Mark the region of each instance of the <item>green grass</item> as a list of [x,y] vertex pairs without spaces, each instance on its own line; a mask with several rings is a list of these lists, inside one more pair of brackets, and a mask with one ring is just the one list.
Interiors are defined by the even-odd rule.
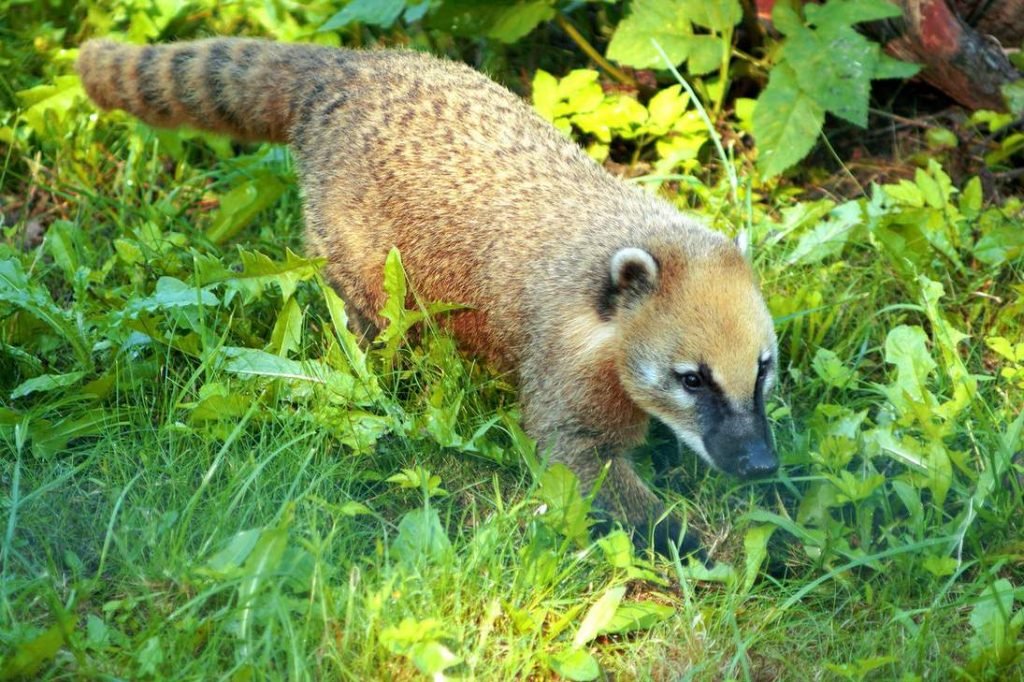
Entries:
[[[940,168],[923,166],[915,181],[838,205],[804,201],[788,187],[757,181],[749,212],[730,203],[728,186],[705,171],[686,177],[680,203],[695,206],[715,225],[751,224],[758,270],[779,328],[783,372],[770,410],[784,467],[775,480],[750,485],[710,472],[656,432],[636,460],[706,540],[719,567],[712,571],[632,552],[621,532],[599,541],[585,534],[585,502],[562,471],[542,472],[518,425],[513,381],[479,366],[436,329],[360,352],[313,263],[287,254],[301,251],[301,211],[289,157],[271,146],[234,149],[221,139],[152,131],[117,113],[99,117],[70,89],[70,105],[12,94],[67,73],[68,62],[53,46],[31,47],[31,34],[58,41],[35,14],[1,56],[25,66],[3,78],[0,142],[0,510],[0,678],[419,679],[429,672],[474,679],[588,677],[596,663],[609,679],[1011,679],[1024,675],[1024,561],[1021,440],[1024,359],[1006,359],[986,338],[1024,342],[1024,272],[1020,197],[984,204],[969,180],[954,189]],[[277,200],[248,206],[237,189],[254,187]],[[396,329],[422,313],[396,306]],[[307,380],[280,379],[282,368],[306,374]],[[398,287],[401,266],[392,260],[388,273]]]

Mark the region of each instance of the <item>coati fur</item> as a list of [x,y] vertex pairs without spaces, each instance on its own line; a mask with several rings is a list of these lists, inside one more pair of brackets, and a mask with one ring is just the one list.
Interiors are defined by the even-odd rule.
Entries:
[[776,342],[771,319],[742,248],[682,214],[665,201],[612,176],[509,91],[465,65],[410,51],[339,49],[247,39],[210,39],[157,46],[132,46],[97,39],[82,45],[76,66],[89,96],[104,109],[124,109],[156,127],[192,126],[245,140],[290,143],[298,160],[309,249],[326,258],[326,274],[346,302],[358,330],[370,336],[381,322],[383,265],[390,248],[398,247],[413,287],[424,299],[468,305],[448,320],[462,348],[518,375],[525,427],[551,459],[569,465],[587,490],[608,470],[596,499],[599,507],[633,530],[638,545],[653,537],[658,551],[693,550],[697,545],[632,468],[626,453],[644,439],[650,414],[667,423],[684,443],[717,468],[744,476],[771,473],[777,466],[763,405],[775,374]]

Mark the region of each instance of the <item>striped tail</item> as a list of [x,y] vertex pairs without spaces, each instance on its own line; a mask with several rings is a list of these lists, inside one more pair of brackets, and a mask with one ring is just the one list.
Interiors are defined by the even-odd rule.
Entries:
[[128,45],[105,40],[91,40],[82,45],[76,65],[88,95],[103,109],[123,109],[156,127],[175,127],[184,125],[229,135],[237,139],[253,141],[287,142],[296,116],[310,92],[317,87],[318,74],[331,73],[332,54],[341,51],[306,45],[285,44],[253,39],[210,39],[157,46]]

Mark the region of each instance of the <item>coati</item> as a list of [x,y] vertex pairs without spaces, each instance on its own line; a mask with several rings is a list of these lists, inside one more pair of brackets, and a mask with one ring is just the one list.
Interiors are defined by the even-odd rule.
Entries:
[[390,249],[398,246],[412,284],[423,298],[468,305],[448,321],[462,347],[518,374],[525,427],[552,459],[569,465],[587,490],[609,469],[596,499],[599,507],[631,529],[639,546],[653,536],[656,550],[668,555],[670,543],[686,553],[698,546],[633,470],[626,452],[644,439],[649,414],[668,424],[682,442],[716,468],[745,477],[768,474],[778,468],[763,404],[776,376],[777,350],[772,321],[741,246],[680,214],[669,203],[611,176],[509,91],[465,65],[409,51],[362,51],[244,39],[210,39],[159,46],[132,46],[96,40],[83,44],[76,64],[87,92],[103,109],[122,108],[157,127],[188,125],[248,140],[290,143],[298,160],[309,246],[327,260],[326,275],[347,303],[358,330],[371,336],[381,321],[383,264]]

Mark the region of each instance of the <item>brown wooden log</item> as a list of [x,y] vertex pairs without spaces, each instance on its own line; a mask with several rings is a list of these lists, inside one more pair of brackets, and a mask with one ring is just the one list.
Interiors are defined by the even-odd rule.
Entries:
[[[897,21],[881,22],[888,25],[884,32],[896,36],[884,42],[886,51],[895,57],[921,64],[923,68],[920,77],[968,108],[1005,110],[1005,104],[1000,91],[1000,86],[1023,77],[1011,64],[998,42],[987,39],[962,22],[952,10],[945,0],[900,0],[897,4],[903,9],[903,17]],[[869,32],[878,32],[878,26],[873,25],[868,28]]]
[[1024,0],[950,0],[950,5],[965,24],[973,28],[975,32],[995,38],[1005,49],[1021,47],[1024,42]]

